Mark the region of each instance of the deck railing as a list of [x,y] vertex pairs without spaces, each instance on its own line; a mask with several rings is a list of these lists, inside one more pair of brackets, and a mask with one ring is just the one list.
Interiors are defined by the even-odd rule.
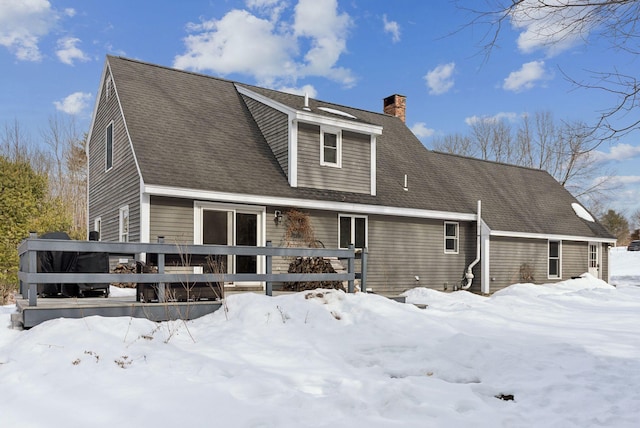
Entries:
[[[139,283],[158,284],[158,301],[164,302],[164,284],[183,282],[225,283],[264,282],[266,295],[272,295],[274,282],[343,281],[348,283],[347,291],[351,293],[355,291],[355,279],[359,277],[361,290],[366,290],[366,277],[367,253],[366,249],[361,252],[361,273],[355,273],[356,250],[352,244],[346,249],[275,247],[269,242],[264,246],[240,246],[168,244],[160,237],[158,243],[141,243],[39,239],[33,233],[30,238],[24,240],[18,247],[20,262],[19,278],[20,282],[20,292],[23,298],[28,300],[30,306],[37,306],[38,284],[62,284]],[[48,251],[91,253],[107,253],[111,255],[134,255],[137,259],[144,255],[156,254],[158,273],[82,273],[78,272],[60,273],[38,272],[38,253]],[[264,257],[264,273],[165,273],[165,255],[230,256],[251,256]],[[328,257],[346,260],[347,273],[273,273],[273,258],[278,256],[291,257]]]

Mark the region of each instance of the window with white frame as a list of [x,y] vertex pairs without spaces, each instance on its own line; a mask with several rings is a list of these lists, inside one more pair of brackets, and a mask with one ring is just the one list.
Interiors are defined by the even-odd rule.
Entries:
[[459,250],[459,224],[456,222],[444,222],[444,252],[448,254],[458,254]]
[[105,153],[106,162],[105,169],[108,170],[112,168],[113,164],[113,121],[106,127],[105,142],[105,147],[106,155]]
[[339,217],[339,248],[348,248],[350,244],[354,244],[355,248],[359,248],[361,249],[367,247],[367,237],[368,231],[367,216],[341,215]]
[[95,230],[98,234],[98,240],[101,241],[102,239],[101,226],[102,220],[101,222],[101,217],[96,217],[94,220],[94,232]]
[[129,206],[127,205],[119,208],[119,242],[129,242]]
[[561,241],[548,241],[548,278],[561,278]]
[[341,131],[336,129],[325,129],[321,129],[320,142],[320,161],[321,165],[337,167],[341,167],[341,150],[342,140]]

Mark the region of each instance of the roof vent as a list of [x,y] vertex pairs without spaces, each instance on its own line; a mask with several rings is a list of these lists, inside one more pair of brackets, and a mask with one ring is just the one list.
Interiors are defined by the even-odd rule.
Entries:
[[309,100],[308,93],[305,92],[304,99],[304,103],[303,110],[307,111],[311,111],[310,107],[309,106]]

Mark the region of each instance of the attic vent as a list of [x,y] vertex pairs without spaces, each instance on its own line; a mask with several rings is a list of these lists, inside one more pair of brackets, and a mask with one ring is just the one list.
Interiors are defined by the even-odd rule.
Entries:
[[585,220],[590,222],[594,222],[595,221],[593,217],[588,213],[586,209],[579,204],[577,203],[572,203],[571,205],[576,215],[581,218]]
[[357,117],[343,111],[327,107],[318,107],[318,109],[324,111],[328,113],[334,114],[353,119],[357,119]]

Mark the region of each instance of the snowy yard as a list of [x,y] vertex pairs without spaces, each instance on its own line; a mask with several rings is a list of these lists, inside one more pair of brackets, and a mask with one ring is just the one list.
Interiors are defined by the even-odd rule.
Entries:
[[426,309],[365,294],[348,295],[335,291],[318,291],[271,298],[251,293],[229,296],[227,309],[190,322],[153,323],[143,319],[91,317],[78,320],[53,320],[25,332],[8,329],[11,307],[0,307],[0,427],[137,427],[141,426],[302,427],[638,427],[640,422],[640,252],[612,251],[612,286],[591,277],[542,286],[516,284],[487,298],[461,291],[447,294],[420,288],[407,293],[408,301],[428,304]]

